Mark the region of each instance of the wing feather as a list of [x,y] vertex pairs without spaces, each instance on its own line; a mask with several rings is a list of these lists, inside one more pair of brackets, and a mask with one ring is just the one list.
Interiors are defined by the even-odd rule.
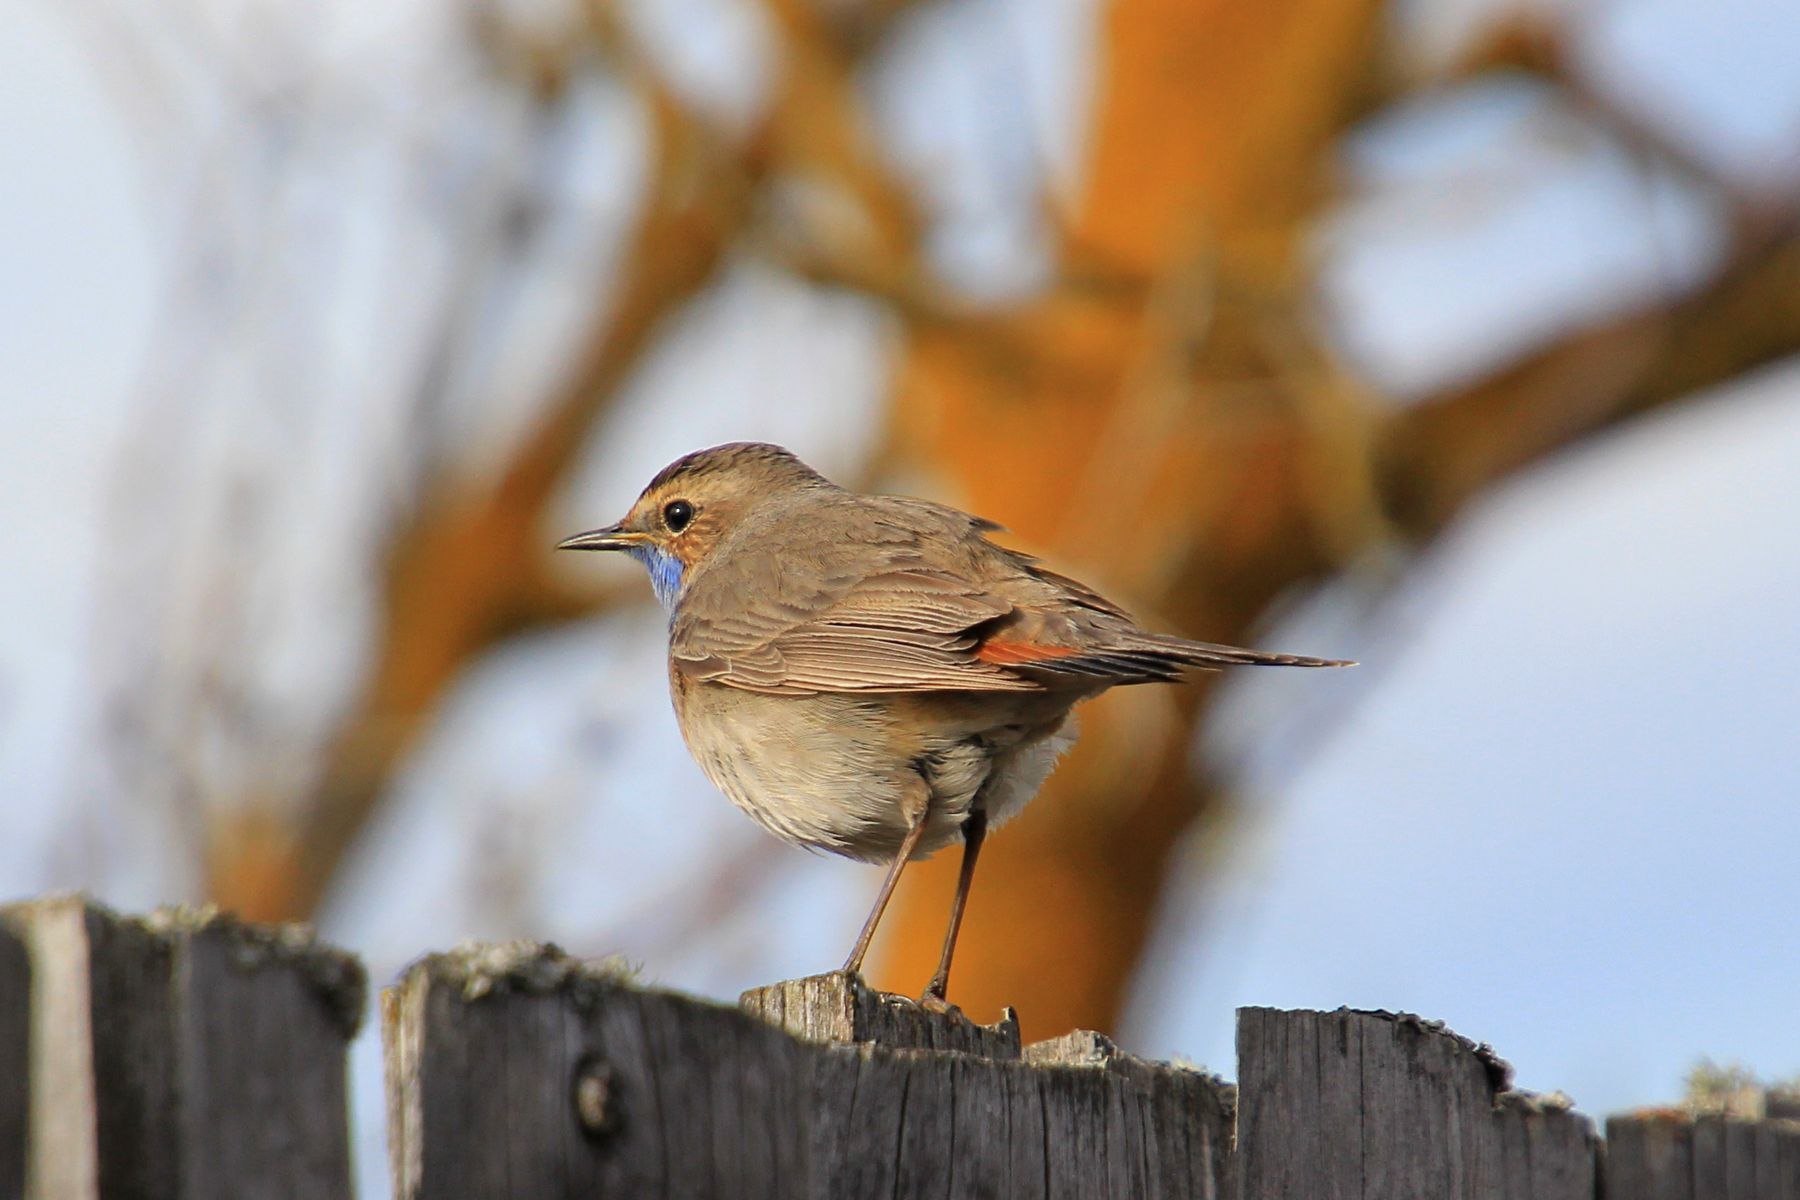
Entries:
[[943,507],[907,501],[881,502],[874,510],[848,511],[834,506],[807,514],[814,529],[804,545],[785,545],[752,528],[694,577],[671,626],[671,659],[676,669],[691,679],[769,693],[972,691],[1037,691],[1044,685],[977,658],[978,628],[1009,615],[1014,605],[982,583],[971,581],[970,560],[1001,552],[979,537],[990,525]]
[[1143,630],[1119,607],[1082,583],[1047,570],[1027,555],[995,545],[982,536],[993,525],[930,502],[811,491],[804,512],[773,507],[749,521],[694,571],[670,625],[672,667],[689,679],[771,694],[850,693],[1096,691],[1112,685],[1176,680],[1187,670],[1234,665],[1337,666],[1337,662],[1195,642]]

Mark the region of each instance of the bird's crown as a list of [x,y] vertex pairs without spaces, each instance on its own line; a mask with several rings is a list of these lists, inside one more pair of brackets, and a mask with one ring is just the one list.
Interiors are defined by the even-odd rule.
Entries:
[[732,442],[688,453],[664,467],[645,488],[643,495],[648,496],[683,482],[716,479],[742,480],[764,486],[823,484],[829,482],[785,448],[775,444],[755,442]]

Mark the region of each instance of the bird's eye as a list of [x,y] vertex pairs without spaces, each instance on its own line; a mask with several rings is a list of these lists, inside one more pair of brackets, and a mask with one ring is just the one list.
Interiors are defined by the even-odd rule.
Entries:
[[664,506],[662,513],[667,528],[674,533],[681,533],[692,521],[696,511],[688,501],[677,499]]

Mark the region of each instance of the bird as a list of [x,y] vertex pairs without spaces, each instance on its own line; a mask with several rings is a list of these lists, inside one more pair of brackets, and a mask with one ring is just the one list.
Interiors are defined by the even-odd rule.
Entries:
[[856,977],[906,863],[961,842],[960,870],[939,962],[921,998],[926,1007],[946,1011],[951,964],[983,839],[1028,804],[1076,737],[1074,707],[1114,686],[1179,681],[1187,672],[1239,665],[1336,668],[1352,662],[1215,645],[1147,630],[1100,592],[992,539],[1002,526],[928,499],[861,493],[834,484],[782,446],[736,441],[686,454],[658,472],[619,522],[567,537],[557,549],[622,552],[643,564],[668,619],[668,682],[677,722],[690,753],[716,788],[770,833],[790,843],[888,867],[872,906],[842,969]]

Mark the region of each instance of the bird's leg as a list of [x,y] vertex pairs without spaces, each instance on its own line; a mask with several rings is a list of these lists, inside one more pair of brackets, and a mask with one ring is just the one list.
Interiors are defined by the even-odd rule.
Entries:
[[946,998],[949,972],[979,852],[985,836],[986,817],[983,810],[978,807],[971,810],[962,827],[964,845],[957,888],[939,964],[922,998],[927,1007],[941,1010],[949,1007]]
[[905,866],[916,850],[925,830],[929,811],[929,795],[926,794],[890,867],[863,927],[842,969],[851,975],[860,975],[861,967],[877,927]]

